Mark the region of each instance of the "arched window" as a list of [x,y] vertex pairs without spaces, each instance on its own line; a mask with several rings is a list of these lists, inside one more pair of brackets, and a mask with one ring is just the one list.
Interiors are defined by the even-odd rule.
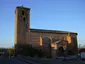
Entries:
[[22,15],[24,15],[24,10],[22,10]]
[[23,19],[24,23],[26,20],[24,16]]

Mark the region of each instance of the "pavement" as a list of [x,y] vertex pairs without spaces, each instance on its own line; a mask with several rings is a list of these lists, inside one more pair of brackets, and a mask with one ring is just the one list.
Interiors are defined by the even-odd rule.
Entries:
[[1,56],[0,59],[0,64],[31,64],[29,63],[28,63],[16,58],[17,57],[7,57]]
[[33,57],[33,59],[29,57],[30,58],[23,58],[17,57],[19,58],[15,57],[10,57],[0,56],[0,64],[85,64],[85,61],[77,60],[68,60],[70,61],[66,60],[54,59],[34,59]]
[[18,59],[25,62],[32,64],[40,64],[37,62],[31,61],[30,59],[26,59],[21,57],[15,57]]
[[[73,57],[68,58],[70,59],[63,60],[62,58],[56,59],[51,59],[39,58],[26,57],[20,57],[26,60],[27,61],[28,60],[39,63],[40,64],[85,64],[85,61],[79,60],[80,59],[76,59]],[[73,58],[73,59],[72,60],[72,58]]]

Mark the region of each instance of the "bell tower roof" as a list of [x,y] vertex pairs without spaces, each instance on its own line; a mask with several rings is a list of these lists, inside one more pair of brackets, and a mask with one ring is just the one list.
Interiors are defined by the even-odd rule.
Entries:
[[30,8],[26,7],[25,8],[22,4],[22,6],[18,6],[15,8],[20,8],[29,9],[30,11]]

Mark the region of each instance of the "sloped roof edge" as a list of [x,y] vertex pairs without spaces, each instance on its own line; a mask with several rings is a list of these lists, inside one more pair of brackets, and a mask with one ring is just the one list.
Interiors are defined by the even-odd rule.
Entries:
[[30,31],[33,32],[37,32],[50,33],[70,33],[78,35],[77,34],[76,32],[63,31],[59,30],[50,30],[42,29],[38,29],[30,28]]

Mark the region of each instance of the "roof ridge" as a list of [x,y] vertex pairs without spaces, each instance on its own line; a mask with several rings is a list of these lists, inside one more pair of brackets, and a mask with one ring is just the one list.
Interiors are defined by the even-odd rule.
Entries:
[[30,28],[30,30],[35,31],[37,30],[42,31],[48,31],[55,32],[59,32],[70,33],[68,32],[73,33],[77,33],[75,32],[66,31],[60,30],[54,30],[42,29]]

